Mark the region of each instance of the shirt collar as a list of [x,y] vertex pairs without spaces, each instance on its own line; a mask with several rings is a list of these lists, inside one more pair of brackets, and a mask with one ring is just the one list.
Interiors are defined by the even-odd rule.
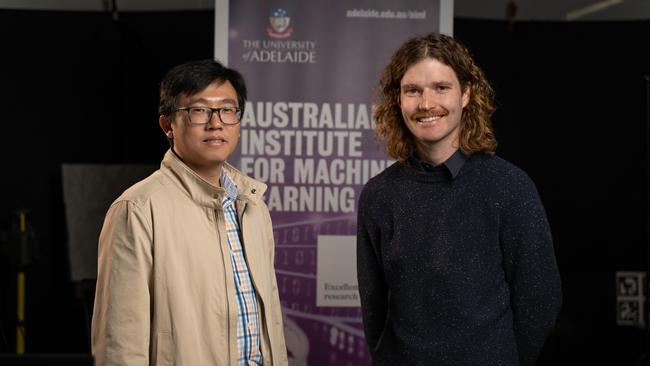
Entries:
[[416,155],[418,154],[413,154],[409,159],[409,161],[413,167],[423,172],[434,172],[434,171],[446,168],[450,174],[452,179],[456,178],[460,171],[462,167],[468,158],[459,148],[445,161],[437,166],[432,165],[432,164],[422,160]]
[[223,199],[225,204],[227,200],[228,201],[234,202],[238,196],[237,186],[223,168],[220,175],[221,186],[225,189],[225,195]]

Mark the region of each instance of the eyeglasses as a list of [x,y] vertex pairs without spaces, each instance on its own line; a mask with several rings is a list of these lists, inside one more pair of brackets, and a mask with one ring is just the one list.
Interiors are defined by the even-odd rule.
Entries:
[[241,113],[241,109],[236,107],[208,108],[210,107],[182,107],[174,110],[174,112],[183,111],[188,113],[190,124],[195,125],[203,125],[209,123],[212,118],[214,112],[217,112],[220,120],[224,125],[237,125],[240,121]]

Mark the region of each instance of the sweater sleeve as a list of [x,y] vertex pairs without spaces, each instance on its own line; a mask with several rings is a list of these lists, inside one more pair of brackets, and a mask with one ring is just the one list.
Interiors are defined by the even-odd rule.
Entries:
[[550,229],[543,206],[533,182],[525,175],[521,180],[510,186],[514,191],[510,191],[508,204],[504,208],[500,230],[505,274],[510,290],[510,300],[514,318],[514,328],[521,366],[534,365],[547,338],[554,326],[561,304],[561,282],[556,262]]
[[388,289],[382,267],[380,247],[380,231],[373,216],[374,212],[370,206],[369,195],[365,188],[360,195],[358,212],[357,231],[357,275],[365,336],[371,355],[374,353],[385,326],[388,313]]
[[95,301],[92,324],[92,351],[97,365],[149,365],[150,337],[150,302],[152,262],[152,250],[150,227],[133,203],[126,201],[120,201],[113,204],[107,214],[99,241],[98,272]]

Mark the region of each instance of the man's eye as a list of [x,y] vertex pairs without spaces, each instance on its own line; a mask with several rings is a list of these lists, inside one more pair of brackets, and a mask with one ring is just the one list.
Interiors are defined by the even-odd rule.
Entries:
[[221,113],[224,114],[234,114],[236,112],[236,108],[232,107],[223,107],[225,108],[221,108]]
[[405,89],[404,92],[405,95],[410,96],[414,96],[419,95],[419,90],[417,89]]
[[194,107],[189,109],[191,114],[203,114],[207,113],[208,109],[206,108],[198,107]]

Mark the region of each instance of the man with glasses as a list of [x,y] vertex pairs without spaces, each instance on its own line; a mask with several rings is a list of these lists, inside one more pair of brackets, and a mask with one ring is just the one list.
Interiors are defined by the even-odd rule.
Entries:
[[262,198],[267,186],[236,170],[225,161],[236,148],[240,132],[240,119],[246,100],[246,87],[241,74],[212,60],[200,60],[178,65],[165,75],[160,87],[159,124],[172,145],[163,159],[159,170],[127,190],[114,202],[107,213],[99,241],[98,277],[92,328],[92,349],[97,365],[287,365],[287,359],[278,291],[274,271],[274,241],[270,215]]

